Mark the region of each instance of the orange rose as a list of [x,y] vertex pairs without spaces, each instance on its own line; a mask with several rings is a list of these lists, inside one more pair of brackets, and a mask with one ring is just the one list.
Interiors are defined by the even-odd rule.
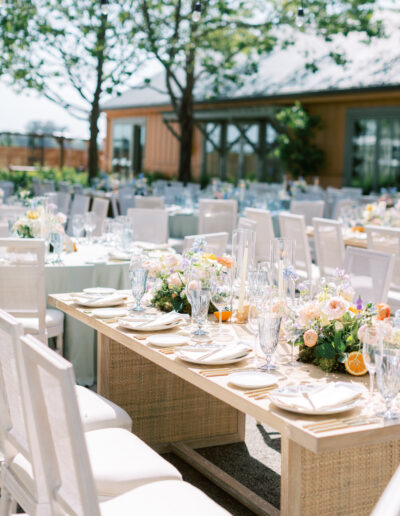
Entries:
[[231,268],[233,265],[233,259],[229,257],[225,256],[221,256],[223,257],[219,257],[217,260],[219,264],[228,268]]
[[390,317],[390,306],[386,304],[382,303],[378,303],[377,306],[378,313],[377,318],[378,320],[382,320],[386,319]]
[[316,344],[318,339],[318,335],[315,330],[311,329],[310,329],[306,331],[303,336],[304,344],[308,347],[314,347]]

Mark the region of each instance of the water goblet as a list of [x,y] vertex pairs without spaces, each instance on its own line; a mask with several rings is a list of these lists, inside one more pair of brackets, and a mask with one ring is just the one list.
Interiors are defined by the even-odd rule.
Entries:
[[222,314],[223,310],[232,311],[233,286],[233,275],[231,269],[226,270],[222,270],[215,274],[212,284],[211,301],[218,311],[218,331],[217,336],[219,340],[229,340],[233,337],[231,334],[223,331],[222,326]]
[[392,403],[399,391],[400,387],[400,373],[399,369],[400,363],[400,354],[399,350],[391,346],[389,343],[383,342],[380,350],[375,352],[376,360],[376,369],[378,389],[384,400],[386,405],[386,410],[381,415],[385,421],[388,421],[398,419],[399,415],[395,412],[392,411]]
[[58,264],[62,263],[61,256],[61,254],[63,250],[65,237],[64,233],[56,232],[52,232],[51,231],[49,240],[53,247],[54,252],[56,255],[56,260],[53,262]]
[[79,239],[83,232],[84,228],[84,215],[82,214],[76,214],[72,216],[72,233],[75,238]]
[[188,272],[187,276],[186,293],[187,298],[191,306],[192,314],[192,320],[197,326],[193,333],[193,339],[200,341],[208,340],[209,338],[208,332],[204,328],[204,324],[207,320],[208,310],[212,292],[213,274],[209,270],[193,267]]
[[270,371],[277,368],[272,363],[273,356],[278,345],[281,322],[282,318],[276,313],[267,311],[261,314],[258,318],[258,327],[260,347],[266,357],[266,363],[263,369]]
[[369,407],[369,412],[371,416],[374,412],[373,400],[374,390],[374,379],[376,372],[376,362],[377,352],[380,348],[379,338],[377,329],[373,326],[367,327],[361,339],[362,343],[362,350],[364,363],[369,373],[369,396],[370,400]]
[[137,312],[146,310],[141,305],[141,301],[145,292],[148,273],[148,270],[144,268],[140,265],[136,266],[130,267],[129,274],[131,285],[132,294],[136,302],[136,306],[135,306],[130,310]]
[[92,212],[86,212],[84,216],[84,230],[85,228],[87,239],[88,237],[88,242],[92,242],[93,233],[96,228],[97,224],[97,217],[96,213]]

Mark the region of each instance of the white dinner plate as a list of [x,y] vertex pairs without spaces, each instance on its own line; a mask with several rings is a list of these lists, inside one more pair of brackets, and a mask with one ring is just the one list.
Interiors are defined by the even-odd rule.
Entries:
[[188,344],[189,338],[185,336],[174,334],[161,334],[157,335],[153,335],[148,337],[147,341],[151,344],[158,347],[165,347],[181,345]]
[[84,294],[103,295],[107,295],[112,294],[116,292],[116,288],[96,287],[90,287],[92,288],[87,288],[83,289]]
[[[273,404],[280,408],[291,412],[304,414],[307,415],[325,415],[334,414],[350,410],[357,406],[360,401],[360,397],[363,390],[359,385],[353,384],[346,382],[346,386],[358,393],[358,397],[342,404],[324,409],[314,410],[297,407],[291,405],[287,405],[280,400],[276,399],[276,396],[279,396],[279,392],[290,392],[291,386],[285,386],[270,392],[269,398]],[[307,384],[298,386],[305,390],[309,391],[317,387]]]
[[204,353],[195,353],[189,356],[180,349],[178,349],[175,353],[176,356],[182,360],[190,363],[202,365],[218,365],[231,364],[239,362],[244,359],[248,356],[250,351],[248,351],[240,357],[222,360],[209,360],[209,358],[206,362],[196,357],[196,354],[200,356],[206,353],[207,350],[204,350]]
[[126,313],[126,309],[112,308],[101,308],[97,309],[93,309],[92,314],[94,316],[98,318],[103,319],[122,317],[127,314]]
[[[179,320],[166,324],[161,323],[158,325],[153,325],[150,327],[144,326],[143,323],[145,321],[139,321],[135,322],[124,319],[119,319],[118,323],[121,328],[137,331],[149,332],[165,330],[173,328],[179,325],[183,321]],[[150,324],[150,319],[149,322]]]
[[266,387],[276,384],[278,380],[278,378],[265,372],[253,370],[254,371],[248,370],[250,371],[241,371],[235,372],[231,374],[227,377],[228,382],[234,385],[239,387],[248,389]]

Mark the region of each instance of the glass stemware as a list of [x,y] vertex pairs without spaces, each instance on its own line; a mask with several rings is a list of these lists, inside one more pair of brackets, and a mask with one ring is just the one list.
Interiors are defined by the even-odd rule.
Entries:
[[369,373],[369,395],[370,399],[369,408],[369,413],[372,415],[374,411],[373,403],[374,387],[374,379],[376,372],[376,355],[379,350],[380,346],[378,340],[377,331],[375,327],[367,328],[362,340],[362,344],[363,346],[362,351],[363,355],[364,363]]
[[85,229],[88,240],[90,242],[92,241],[93,233],[96,228],[97,224],[97,217],[96,213],[92,212],[86,212],[84,216],[84,229]]
[[297,361],[295,358],[295,348],[296,342],[304,330],[301,324],[299,323],[297,315],[298,311],[298,306],[293,306],[288,308],[286,312],[285,325],[285,332],[286,336],[291,344],[291,350],[289,366],[293,367],[297,367],[301,365]]
[[258,329],[260,346],[266,357],[266,363],[263,369],[270,371],[276,368],[272,363],[273,356],[278,345],[281,322],[282,318],[274,312],[263,312],[258,318]]
[[214,274],[210,271],[200,268],[193,267],[187,272],[186,295],[191,306],[192,316],[192,320],[197,326],[193,333],[193,339],[201,341],[208,340],[209,338],[208,332],[204,329],[204,324],[207,319],[209,307],[213,286],[213,280]]
[[74,214],[72,218],[72,232],[74,237],[78,239],[80,238],[83,232],[85,223],[83,214]]
[[211,301],[218,311],[218,338],[225,336],[229,339],[232,337],[230,333],[224,333],[222,327],[222,311],[232,311],[233,283],[233,278],[232,269],[227,270],[222,270],[214,276],[212,286]]
[[53,262],[58,264],[62,263],[61,256],[64,247],[64,243],[65,237],[64,233],[56,232],[51,232],[50,235],[49,240],[53,247],[54,252],[56,255],[56,260]]
[[146,286],[148,274],[148,270],[144,268],[142,256],[139,252],[132,257],[129,269],[129,276],[131,284],[132,295],[136,301],[136,306],[130,309],[133,311],[143,311],[146,309],[141,306],[141,301],[144,294],[146,290]]
[[399,372],[400,359],[399,350],[391,346],[387,343],[383,342],[381,349],[376,352],[376,369],[378,389],[384,400],[386,405],[386,410],[381,414],[384,420],[386,421],[398,419],[399,415],[395,412],[392,411],[392,403],[399,391],[400,387],[400,370]]

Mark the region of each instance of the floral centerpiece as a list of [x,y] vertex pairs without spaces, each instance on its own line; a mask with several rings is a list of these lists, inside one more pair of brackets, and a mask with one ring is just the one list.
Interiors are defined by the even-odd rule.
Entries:
[[[231,257],[227,256],[218,257],[211,253],[203,252],[206,244],[205,241],[201,239],[197,239],[194,243],[192,248],[182,255],[178,254],[164,254],[159,258],[147,260],[143,265],[148,271],[149,278],[153,279],[154,283],[152,287],[152,304],[156,307],[163,311],[169,311],[174,310],[180,313],[190,313],[191,308],[186,296],[186,273],[190,267],[195,267],[201,269],[214,269],[217,275],[224,268],[229,268],[233,266],[233,261]],[[210,312],[214,311],[212,308],[210,302]]]
[[32,209],[27,211],[24,216],[20,217],[13,225],[13,230],[22,238],[44,238],[48,232],[64,233],[64,229],[63,225],[66,221],[66,217],[62,212],[54,213],[52,209],[47,209],[43,206],[40,206],[36,209]]
[[400,201],[397,201],[392,207],[388,207],[385,201],[382,200],[378,202],[366,205],[366,206],[362,213],[362,219],[361,221],[363,225],[372,225],[383,226],[400,227]]
[[[315,364],[326,372],[347,372],[357,375],[366,374],[366,370],[362,358],[362,340],[367,328],[372,326],[389,317],[390,311],[389,306],[379,304],[375,307],[371,302],[364,305],[360,297],[354,305],[353,301],[355,294],[348,277],[343,271],[338,271],[338,285],[334,283],[326,283],[315,300],[306,303],[300,310],[298,316],[302,331],[296,343],[300,346],[299,361]],[[356,368],[352,362],[355,357],[358,361]]]

